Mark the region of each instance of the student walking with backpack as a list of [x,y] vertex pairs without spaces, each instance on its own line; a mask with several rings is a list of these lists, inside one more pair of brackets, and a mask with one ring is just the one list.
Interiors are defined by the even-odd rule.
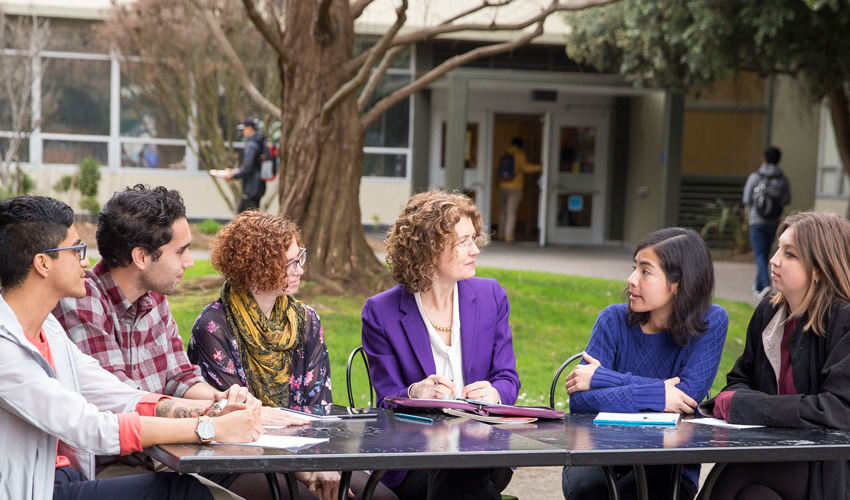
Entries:
[[514,232],[519,205],[522,200],[526,174],[536,173],[542,170],[542,165],[530,164],[523,150],[524,142],[520,137],[513,138],[504,155],[500,158],[498,172],[500,195],[500,207],[498,232],[503,240],[510,242],[515,240]]
[[242,133],[245,144],[242,165],[238,170],[226,169],[224,178],[228,180],[235,179],[242,179],[242,195],[238,209],[239,213],[252,209],[259,209],[260,201],[266,190],[266,182],[273,179],[276,173],[274,161],[264,135],[259,130],[259,121],[255,118],[250,116],[236,127]]
[[781,150],[772,146],[765,149],[760,168],[748,177],[743,194],[743,203],[749,207],[748,212],[749,234],[757,270],[756,280],[753,289],[754,295],[761,299],[771,292],[769,262],[770,251],[784,207],[792,201],[789,182],[778,166],[781,156]]

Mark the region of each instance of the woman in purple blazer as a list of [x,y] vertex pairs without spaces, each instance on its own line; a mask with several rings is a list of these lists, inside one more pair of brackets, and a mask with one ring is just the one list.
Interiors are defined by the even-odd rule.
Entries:
[[[515,404],[520,384],[515,366],[506,293],[494,279],[475,278],[475,258],[487,240],[482,234],[481,215],[470,199],[462,195],[433,190],[413,196],[387,236],[388,262],[399,285],[367,300],[362,313],[362,343],[368,357],[371,376],[380,406],[386,406],[386,396],[405,396],[415,398],[447,398],[451,395],[497,403]],[[399,471],[387,473],[381,480],[402,499],[431,499],[464,498],[497,499],[510,480],[511,469]]]

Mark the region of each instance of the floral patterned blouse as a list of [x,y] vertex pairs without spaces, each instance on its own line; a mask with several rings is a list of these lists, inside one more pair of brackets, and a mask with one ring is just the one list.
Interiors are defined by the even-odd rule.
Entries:
[[[247,387],[248,383],[237,342],[227,323],[225,310],[218,300],[205,307],[194,323],[187,351],[190,361],[200,367],[203,376],[208,383],[222,391],[227,389],[234,384]],[[290,408],[303,410],[310,406],[332,404],[329,355],[323,337],[323,331],[319,316],[313,308],[306,306],[306,324],[302,345],[293,353],[290,389]]]

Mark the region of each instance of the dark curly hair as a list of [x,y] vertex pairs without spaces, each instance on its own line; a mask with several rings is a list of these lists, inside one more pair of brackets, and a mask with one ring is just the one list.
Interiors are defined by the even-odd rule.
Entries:
[[[0,205],[0,246],[3,250],[0,254],[0,283],[4,288],[11,289],[22,284],[29,274],[34,257],[45,250],[55,248],[68,236],[68,230],[74,221],[74,213],[67,204],[50,198],[38,196],[20,196],[3,201]],[[48,254],[54,259],[58,258],[57,251]]]
[[[661,267],[669,284],[678,283],[678,289],[673,305],[673,311],[668,321],[667,327],[675,343],[680,346],[686,346],[693,337],[701,336],[708,326],[703,320],[704,313],[711,307],[715,283],[714,269],[709,249],[700,234],[690,229],[675,227],[671,227],[653,232],[638,243],[634,255],[646,248],[651,248],[658,258]],[[649,321],[650,312],[636,313],[629,308],[628,321],[630,325],[643,324]],[[622,294],[628,297],[628,286]]]
[[219,271],[234,289],[262,292],[278,291],[286,288],[286,253],[294,240],[299,247],[303,246],[300,237],[300,232],[296,224],[286,219],[263,212],[251,210],[240,213],[219,231],[211,244],[210,262],[215,269]]
[[425,292],[431,288],[442,250],[448,246],[453,247],[456,242],[455,228],[462,217],[469,217],[475,229],[475,238],[482,235],[482,217],[471,199],[460,193],[448,193],[442,190],[431,190],[413,196],[408,202],[402,213],[387,234],[386,243],[388,252],[387,261],[391,268],[393,278],[411,292]]
[[104,206],[99,216],[96,237],[99,253],[109,268],[125,267],[132,262],[132,249],[138,246],[149,253],[155,262],[161,255],[161,247],[169,243],[173,237],[172,226],[176,220],[186,217],[185,207],[181,196],[178,191],[168,189],[162,186],[150,188],[142,183],[115,194]]

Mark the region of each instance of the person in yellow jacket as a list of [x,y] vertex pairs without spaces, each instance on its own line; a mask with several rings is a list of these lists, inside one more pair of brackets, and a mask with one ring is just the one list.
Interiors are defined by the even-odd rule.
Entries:
[[523,150],[524,142],[521,137],[514,137],[505,153],[513,156],[513,178],[505,179],[500,165],[500,197],[499,232],[505,241],[510,242],[515,240],[514,232],[519,205],[522,200],[526,174],[536,173],[542,171],[542,166],[538,164],[530,164]]

